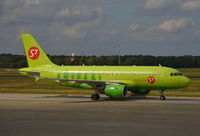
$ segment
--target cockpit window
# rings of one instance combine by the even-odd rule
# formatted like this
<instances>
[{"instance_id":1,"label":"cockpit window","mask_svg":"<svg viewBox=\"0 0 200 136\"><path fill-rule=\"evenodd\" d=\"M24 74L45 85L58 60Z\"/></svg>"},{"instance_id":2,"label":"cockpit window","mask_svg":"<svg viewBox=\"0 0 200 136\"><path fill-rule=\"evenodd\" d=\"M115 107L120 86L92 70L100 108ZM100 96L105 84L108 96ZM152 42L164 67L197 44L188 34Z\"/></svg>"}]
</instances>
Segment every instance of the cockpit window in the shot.
<instances>
[{"instance_id":1,"label":"cockpit window","mask_svg":"<svg viewBox=\"0 0 200 136\"><path fill-rule=\"evenodd\" d=\"M182 76L182 73L170 73L170 76Z\"/></svg>"}]
</instances>

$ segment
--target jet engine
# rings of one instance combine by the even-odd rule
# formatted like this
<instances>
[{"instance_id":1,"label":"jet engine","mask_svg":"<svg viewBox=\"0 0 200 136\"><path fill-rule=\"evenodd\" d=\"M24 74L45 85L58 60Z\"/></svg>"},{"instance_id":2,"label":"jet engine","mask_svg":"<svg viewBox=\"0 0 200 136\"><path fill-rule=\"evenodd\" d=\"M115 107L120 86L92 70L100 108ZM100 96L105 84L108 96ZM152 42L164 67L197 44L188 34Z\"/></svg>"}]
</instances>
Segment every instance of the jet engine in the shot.
<instances>
[{"instance_id":1,"label":"jet engine","mask_svg":"<svg viewBox=\"0 0 200 136\"><path fill-rule=\"evenodd\" d=\"M104 88L104 93L108 96L112 98L122 98L126 96L127 92L127 87L124 85L106 85L105 90Z\"/></svg>"}]
</instances>

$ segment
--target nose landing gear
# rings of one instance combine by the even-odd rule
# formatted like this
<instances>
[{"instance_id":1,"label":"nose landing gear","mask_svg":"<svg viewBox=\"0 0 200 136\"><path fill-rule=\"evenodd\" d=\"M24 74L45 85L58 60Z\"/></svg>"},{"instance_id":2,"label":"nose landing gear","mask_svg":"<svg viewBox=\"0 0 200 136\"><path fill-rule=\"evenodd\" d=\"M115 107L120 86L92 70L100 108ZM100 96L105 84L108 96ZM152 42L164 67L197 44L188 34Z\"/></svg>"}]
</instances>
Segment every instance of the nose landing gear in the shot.
<instances>
[{"instance_id":1,"label":"nose landing gear","mask_svg":"<svg viewBox=\"0 0 200 136\"><path fill-rule=\"evenodd\" d=\"M165 100L166 99L164 95L164 91L162 90L160 90L160 100Z\"/></svg>"}]
</instances>

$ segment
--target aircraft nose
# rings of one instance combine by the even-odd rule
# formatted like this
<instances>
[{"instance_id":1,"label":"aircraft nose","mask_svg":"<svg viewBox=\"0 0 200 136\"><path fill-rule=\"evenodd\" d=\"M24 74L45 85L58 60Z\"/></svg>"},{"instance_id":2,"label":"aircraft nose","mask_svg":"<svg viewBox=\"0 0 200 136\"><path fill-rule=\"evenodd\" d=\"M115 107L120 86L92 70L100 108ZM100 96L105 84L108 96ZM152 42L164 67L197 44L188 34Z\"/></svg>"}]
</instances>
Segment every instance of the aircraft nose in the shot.
<instances>
[{"instance_id":1,"label":"aircraft nose","mask_svg":"<svg viewBox=\"0 0 200 136\"><path fill-rule=\"evenodd\" d=\"M190 79L184 76L182 80L182 85L185 87L189 85L190 83Z\"/></svg>"}]
</instances>

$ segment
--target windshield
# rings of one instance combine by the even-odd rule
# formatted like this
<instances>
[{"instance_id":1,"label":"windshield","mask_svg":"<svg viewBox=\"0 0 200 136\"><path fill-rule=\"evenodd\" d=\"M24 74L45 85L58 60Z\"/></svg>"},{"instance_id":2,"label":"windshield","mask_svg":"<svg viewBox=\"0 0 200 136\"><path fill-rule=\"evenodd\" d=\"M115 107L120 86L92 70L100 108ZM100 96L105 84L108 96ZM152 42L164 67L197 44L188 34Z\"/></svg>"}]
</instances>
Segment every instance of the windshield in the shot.
<instances>
[{"instance_id":1,"label":"windshield","mask_svg":"<svg viewBox=\"0 0 200 136\"><path fill-rule=\"evenodd\" d=\"M170 73L170 76L182 76L184 74L180 73Z\"/></svg>"}]
</instances>

